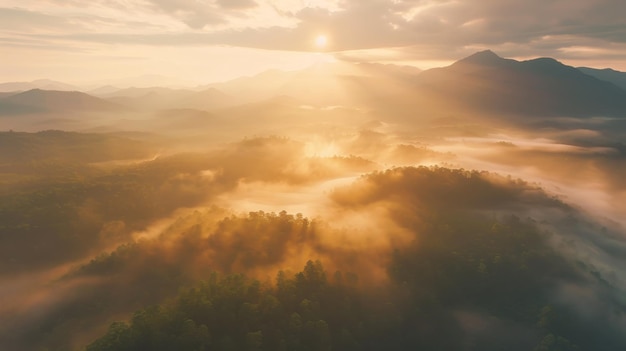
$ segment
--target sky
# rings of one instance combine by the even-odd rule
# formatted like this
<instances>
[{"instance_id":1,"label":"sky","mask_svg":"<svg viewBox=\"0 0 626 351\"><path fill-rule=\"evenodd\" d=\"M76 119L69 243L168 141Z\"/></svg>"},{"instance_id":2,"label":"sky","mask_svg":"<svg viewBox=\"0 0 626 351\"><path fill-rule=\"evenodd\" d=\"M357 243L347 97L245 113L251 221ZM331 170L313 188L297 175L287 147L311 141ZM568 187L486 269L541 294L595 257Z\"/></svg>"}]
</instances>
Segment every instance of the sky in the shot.
<instances>
[{"instance_id":1,"label":"sky","mask_svg":"<svg viewBox=\"0 0 626 351\"><path fill-rule=\"evenodd\" d=\"M298 69L321 61L344 60L360 62L377 62L413 65L423 69L446 65L480 50L490 49L503 57L521 59L552 57L571 65L626 70L626 0L290 0L0 0L0 81L28 81L44 77L72 83L105 82L120 78L159 74L181 84L200 84L231 79L243 75L252 75L268 69Z\"/></svg>"}]
</instances>

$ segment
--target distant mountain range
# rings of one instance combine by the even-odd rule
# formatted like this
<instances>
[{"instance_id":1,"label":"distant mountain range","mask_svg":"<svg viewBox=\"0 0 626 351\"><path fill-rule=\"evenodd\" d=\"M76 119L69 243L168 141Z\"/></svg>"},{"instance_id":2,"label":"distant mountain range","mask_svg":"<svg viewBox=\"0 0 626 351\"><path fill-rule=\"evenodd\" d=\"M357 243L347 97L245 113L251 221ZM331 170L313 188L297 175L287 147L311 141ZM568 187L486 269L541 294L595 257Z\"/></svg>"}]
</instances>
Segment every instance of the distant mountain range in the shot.
<instances>
[{"instance_id":1,"label":"distant mountain range","mask_svg":"<svg viewBox=\"0 0 626 351\"><path fill-rule=\"evenodd\" d=\"M268 71L252 77L244 77L227 82L212 84L191 89L174 89L161 87L120 89L107 85L89 92L95 96L76 91L69 91L73 86L56 81L42 80L25 83L0 83L0 115L61 111L118 111L123 109L152 111L192 109L202 111L211 111L255 102L270 101L278 96L291 96L293 106L308 105L320 107L329 106L366 106L390 115L398 114L413 115L417 110L429 113L440 111L498 114L524 116L555 116L574 117L613 116L626 117L626 73L607 69L575 68L550 58L541 58L525 61L505 59L488 50L473 54L449 66L422 71L408 67L389 65L340 62L319 64L299 71ZM33 86L39 87L22 92L7 93L8 88L19 91ZM41 89L44 85L55 89Z\"/></svg>"},{"instance_id":2,"label":"distant mountain range","mask_svg":"<svg viewBox=\"0 0 626 351\"><path fill-rule=\"evenodd\" d=\"M33 89L25 92L18 93L0 98L0 115L15 114L38 113L80 111L103 112L110 112L124 110L122 106L81 92L73 91L69 92L63 91Z\"/></svg>"},{"instance_id":3,"label":"distant mountain range","mask_svg":"<svg viewBox=\"0 0 626 351\"><path fill-rule=\"evenodd\" d=\"M30 90L35 89L50 90L65 91L76 91L81 89L73 85L57 81L46 79L40 79L35 81L27 82L14 82L0 83L0 92L18 92Z\"/></svg>"},{"instance_id":4,"label":"distant mountain range","mask_svg":"<svg viewBox=\"0 0 626 351\"><path fill-rule=\"evenodd\" d=\"M231 106L238 103L237 99L215 88L206 88L199 91L182 89L174 89L159 87L151 87L149 88L131 88L98 94L100 97L119 104L138 109L152 110L175 109L190 109L211 110Z\"/></svg>"},{"instance_id":5,"label":"distant mountain range","mask_svg":"<svg viewBox=\"0 0 626 351\"><path fill-rule=\"evenodd\" d=\"M581 117L593 116L626 116L626 91L609 81L599 79L570 66L565 65L551 58L541 58L525 61L519 61L501 58L491 51L482 51L461 60L448 67L432 69L424 72L418 76L416 84L424 94L434 94L450 103L490 112L523 115Z\"/></svg>"},{"instance_id":6,"label":"distant mountain range","mask_svg":"<svg viewBox=\"0 0 626 351\"><path fill-rule=\"evenodd\" d=\"M244 103L257 102L284 95L291 96L299 100L302 104L321 105L334 105L352 102L353 91L346 89L344 79L348 75L363 75L357 65L340 62L335 63L319 63L301 70L291 71L270 70L251 77L243 77L227 82L211 84L203 87L217 89L227 94L241 99Z\"/></svg>"}]
</instances>

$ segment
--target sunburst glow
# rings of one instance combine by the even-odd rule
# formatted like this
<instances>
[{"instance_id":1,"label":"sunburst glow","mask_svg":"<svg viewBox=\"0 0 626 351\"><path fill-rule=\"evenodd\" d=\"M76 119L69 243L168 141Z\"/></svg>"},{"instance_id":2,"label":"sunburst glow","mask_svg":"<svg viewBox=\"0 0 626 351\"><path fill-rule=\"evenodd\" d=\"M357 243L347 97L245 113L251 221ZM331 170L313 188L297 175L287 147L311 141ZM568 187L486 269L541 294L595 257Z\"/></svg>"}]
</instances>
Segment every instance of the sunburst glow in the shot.
<instances>
[{"instance_id":1,"label":"sunburst glow","mask_svg":"<svg viewBox=\"0 0 626 351\"><path fill-rule=\"evenodd\" d=\"M328 39L326 35L318 35L315 40L315 43L316 47L322 49L327 47L328 43Z\"/></svg>"},{"instance_id":2,"label":"sunburst glow","mask_svg":"<svg viewBox=\"0 0 626 351\"><path fill-rule=\"evenodd\" d=\"M0 351L53 350L113 351L144 350L351 350L388 348L392 350L626 350L626 19L626 0L535 0L69 0L0 0Z\"/></svg>"}]
</instances>

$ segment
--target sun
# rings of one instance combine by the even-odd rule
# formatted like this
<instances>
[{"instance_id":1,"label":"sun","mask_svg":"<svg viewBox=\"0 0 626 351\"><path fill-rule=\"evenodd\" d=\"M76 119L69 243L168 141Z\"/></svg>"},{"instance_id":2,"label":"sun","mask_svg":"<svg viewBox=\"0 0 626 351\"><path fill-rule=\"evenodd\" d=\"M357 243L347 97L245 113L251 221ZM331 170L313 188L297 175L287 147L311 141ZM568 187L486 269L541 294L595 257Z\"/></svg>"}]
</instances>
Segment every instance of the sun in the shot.
<instances>
[{"instance_id":1,"label":"sun","mask_svg":"<svg viewBox=\"0 0 626 351\"><path fill-rule=\"evenodd\" d=\"M326 47L328 43L328 37L327 39L326 35L318 35L315 39L315 44L317 48L322 49Z\"/></svg>"}]
</instances>

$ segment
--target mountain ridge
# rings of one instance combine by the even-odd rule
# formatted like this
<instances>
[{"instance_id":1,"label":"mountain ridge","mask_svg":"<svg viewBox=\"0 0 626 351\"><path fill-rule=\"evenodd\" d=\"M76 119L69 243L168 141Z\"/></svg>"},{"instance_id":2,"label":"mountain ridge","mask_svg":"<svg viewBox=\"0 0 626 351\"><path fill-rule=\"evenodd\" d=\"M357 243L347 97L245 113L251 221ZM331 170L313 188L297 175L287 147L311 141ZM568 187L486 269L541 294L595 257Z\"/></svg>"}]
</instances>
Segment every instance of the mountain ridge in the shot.
<instances>
[{"instance_id":1,"label":"mountain ridge","mask_svg":"<svg viewBox=\"0 0 626 351\"><path fill-rule=\"evenodd\" d=\"M618 71L610 68L598 69L586 67L578 67L577 69L585 74L590 75L598 79L610 82L616 85L622 89L626 91L626 72Z\"/></svg>"},{"instance_id":2,"label":"mountain ridge","mask_svg":"<svg viewBox=\"0 0 626 351\"><path fill-rule=\"evenodd\" d=\"M79 91L65 91L33 89L16 94L0 99L0 114L13 113L41 113L54 112L77 111L110 112L124 110L122 106L93 96Z\"/></svg>"},{"instance_id":3,"label":"mountain ridge","mask_svg":"<svg viewBox=\"0 0 626 351\"><path fill-rule=\"evenodd\" d=\"M500 113L542 116L570 116L574 117L613 116L626 117L626 92L613 84L588 75L571 66L566 65L552 58L539 58L523 61L505 59L488 50L476 53L458 61L449 66L425 71L417 76L417 84L423 91L427 90L434 91L442 97L480 110Z\"/></svg>"},{"instance_id":4,"label":"mountain ridge","mask_svg":"<svg viewBox=\"0 0 626 351\"><path fill-rule=\"evenodd\" d=\"M22 92L34 89L54 90L65 91L72 91L79 90L78 87L70 84L54 80L48 79L38 79L33 81L27 82L6 82L0 83L0 92Z\"/></svg>"},{"instance_id":5,"label":"mountain ridge","mask_svg":"<svg viewBox=\"0 0 626 351\"><path fill-rule=\"evenodd\" d=\"M400 114L411 115L416 107L436 114L442 105L457 112L463 112L545 117L553 116L574 117L604 116L609 117L626 117L626 91L619 86L621 78L626 87L626 72L622 77L618 71L575 68L548 56L521 61L501 57L492 50L483 50L463 58L448 66L421 71L395 65L369 64L339 61L319 63L305 69L294 71L271 70L252 76L242 77L225 82L198 86L192 90L160 87L117 89L107 86L97 98L88 93L70 92L55 92L38 89L12 95L0 94L0 109L2 114L43 112L51 110L97 110L104 111L126 108L137 110L183 109L213 110L255 102L267 101L275 96L290 95L305 104L322 107L342 105L369 106L388 114Z\"/></svg>"}]
</instances>

